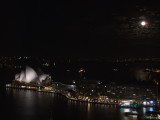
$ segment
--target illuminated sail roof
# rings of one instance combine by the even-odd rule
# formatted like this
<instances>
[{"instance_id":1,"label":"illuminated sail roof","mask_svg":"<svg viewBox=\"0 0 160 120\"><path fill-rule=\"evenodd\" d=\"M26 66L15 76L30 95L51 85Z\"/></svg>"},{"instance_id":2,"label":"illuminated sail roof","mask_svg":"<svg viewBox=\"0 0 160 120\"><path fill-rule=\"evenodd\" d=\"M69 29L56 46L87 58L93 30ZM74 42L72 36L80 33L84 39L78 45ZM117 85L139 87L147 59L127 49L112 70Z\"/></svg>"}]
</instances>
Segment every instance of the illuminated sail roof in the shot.
<instances>
[{"instance_id":1,"label":"illuminated sail roof","mask_svg":"<svg viewBox=\"0 0 160 120\"><path fill-rule=\"evenodd\" d=\"M37 78L38 76L36 72L34 71L36 70L34 70L30 67L27 66L26 68L26 72L25 75L26 73L25 80L27 81L24 81L28 83L31 82Z\"/></svg>"},{"instance_id":2,"label":"illuminated sail roof","mask_svg":"<svg viewBox=\"0 0 160 120\"><path fill-rule=\"evenodd\" d=\"M45 74L39 75L38 77L38 75L34 69L28 66L27 66L24 72L23 69L20 73L15 75L15 80L21 82L29 83L32 82L36 82L40 83L48 77L50 75Z\"/></svg>"}]
</instances>

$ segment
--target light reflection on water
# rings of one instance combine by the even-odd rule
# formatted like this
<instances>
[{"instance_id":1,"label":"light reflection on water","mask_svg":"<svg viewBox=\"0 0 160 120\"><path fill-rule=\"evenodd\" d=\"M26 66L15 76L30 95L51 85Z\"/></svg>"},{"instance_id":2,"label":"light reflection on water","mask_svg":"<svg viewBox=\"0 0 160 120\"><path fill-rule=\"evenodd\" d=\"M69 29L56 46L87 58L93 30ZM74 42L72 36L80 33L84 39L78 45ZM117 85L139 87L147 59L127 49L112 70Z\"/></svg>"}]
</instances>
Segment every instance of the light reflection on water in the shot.
<instances>
[{"instance_id":1,"label":"light reflection on water","mask_svg":"<svg viewBox=\"0 0 160 120\"><path fill-rule=\"evenodd\" d=\"M135 115L129 116L125 116L124 113L127 112L131 112L133 110L130 108L120 108L120 120L137 120L139 118Z\"/></svg>"},{"instance_id":2,"label":"light reflection on water","mask_svg":"<svg viewBox=\"0 0 160 120\"><path fill-rule=\"evenodd\" d=\"M62 120L66 119L75 120L98 120L96 119L103 120L103 119L110 120L135 120L139 119L140 120L142 116L147 112L145 111L153 111L153 108L151 107L146 108L144 107L137 111L142 114L141 115L138 119L136 116L129 116L129 117L124 115L125 112L129 112L133 109L127 108L119 108L115 105L96 104L80 102L75 101L67 100L64 96L52 93L48 93L38 92L30 90L10 89L6 89L5 96L6 96L4 101L3 101L5 105L4 108L7 113L13 113L12 117L11 116L7 116L6 120L10 119L10 117L16 119L17 120L53 120Z\"/></svg>"},{"instance_id":3,"label":"light reflection on water","mask_svg":"<svg viewBox=\"0 0 160 120\"><path fill-rule=\"evenodd\" d=\"M150 106L149 111L153 111L154 110L152 106L151 108Z\"/></svg>"}]
</instances>

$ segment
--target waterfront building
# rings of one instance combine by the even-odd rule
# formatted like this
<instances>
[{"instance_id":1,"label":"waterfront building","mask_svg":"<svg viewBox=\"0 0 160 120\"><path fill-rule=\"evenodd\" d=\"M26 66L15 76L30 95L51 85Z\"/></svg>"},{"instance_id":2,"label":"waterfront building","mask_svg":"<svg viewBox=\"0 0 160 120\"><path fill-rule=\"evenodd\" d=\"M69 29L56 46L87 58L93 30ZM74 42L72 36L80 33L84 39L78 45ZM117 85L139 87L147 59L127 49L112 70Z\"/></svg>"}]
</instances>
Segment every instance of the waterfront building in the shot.
<instances>
[{"instance_id":1,"label":"waterfront building","mask_svg":"<svg viewBox=\"0 0 160 120\"><path fill-rule=\"evenodd\" d=\"M30 83L42 84L45 85L51 83L51 76L47 75L49 74L44 74L38 75L36 71L32 68L28 66L27 66L25 70L23 70L19 73L15 75L15 80L16 82L25 83L27 84Z\"/></svg>"}]
</instances>

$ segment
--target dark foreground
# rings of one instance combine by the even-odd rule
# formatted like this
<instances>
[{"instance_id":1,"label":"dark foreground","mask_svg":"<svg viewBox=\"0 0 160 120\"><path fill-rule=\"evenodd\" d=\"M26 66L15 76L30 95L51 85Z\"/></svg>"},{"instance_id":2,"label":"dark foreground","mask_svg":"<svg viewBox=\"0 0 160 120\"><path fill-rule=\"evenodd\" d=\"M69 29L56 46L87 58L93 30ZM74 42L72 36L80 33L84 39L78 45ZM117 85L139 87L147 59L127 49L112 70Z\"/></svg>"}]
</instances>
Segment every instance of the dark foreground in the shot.
<instances>
[{"instance_id":1,"label":"dark foreground","mask_svg":"<svg viewBox=\"0 0 160 120\"><path fill-rule=\"evenodd\" d=\"M95 104L78 102L69 100L64 97L64 96L52 93L46 93L38 92L30 90L14 89L8 88L4 88L0 90L0 98L1 114L1 118L3 118L3 120L9 120L13 119L18 120L66 120L116 120L141 120L146 111L151 111L154 109L150 107L146 108L142 108L138 110L140 114L138 117L134 116L129 116L129 117L124 115L124 111L125 112L132 110L128 108L119 108L114 105L111 105Z\"/></svg>"}]
</instances>

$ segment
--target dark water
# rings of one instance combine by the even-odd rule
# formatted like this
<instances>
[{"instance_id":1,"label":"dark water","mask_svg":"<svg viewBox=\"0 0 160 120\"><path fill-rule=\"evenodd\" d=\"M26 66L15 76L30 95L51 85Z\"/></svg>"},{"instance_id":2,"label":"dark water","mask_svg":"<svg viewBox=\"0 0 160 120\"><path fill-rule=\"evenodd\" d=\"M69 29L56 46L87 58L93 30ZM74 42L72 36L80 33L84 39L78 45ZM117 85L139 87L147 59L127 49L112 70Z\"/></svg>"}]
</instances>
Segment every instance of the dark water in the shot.
<instances>
[{"instance_id":1,"label":"dark water","mask_svg":"<svg viewBox=\"0 0 160 120\"><path fill-rule=\"evenodd\" d=\"M134 116L130 117L125 116L123 112L128 111L131 109L127 108L117 108L116 106L112 105L94 104L86 103L82 103L74 101L68 100L63 96L52 93L43 93L30 90L4 88L4 89L0 90L0 99L1 117L4 120L12 120L10 119L19 120L134 120L141 119L141 117L138 118ZM153 111L153 108L143 108L139 110L142 114L149 110Z\"/></svg>"}]
</instances>

